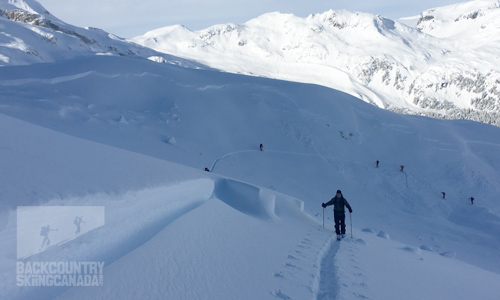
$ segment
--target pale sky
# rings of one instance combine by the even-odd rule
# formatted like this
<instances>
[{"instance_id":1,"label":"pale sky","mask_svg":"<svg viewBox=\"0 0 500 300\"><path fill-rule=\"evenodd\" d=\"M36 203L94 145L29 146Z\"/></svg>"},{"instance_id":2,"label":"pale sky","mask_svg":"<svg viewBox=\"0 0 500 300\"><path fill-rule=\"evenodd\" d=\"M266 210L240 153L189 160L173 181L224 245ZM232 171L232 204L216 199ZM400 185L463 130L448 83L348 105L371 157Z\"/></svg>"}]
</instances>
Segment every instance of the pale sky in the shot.
<instances>
[{"instance_id":1,"label":"pale sky","mask_svg":"<svg viewBox=\"0 0 500 300\"><path fill-rule=\"evenodd\" d=\"M338 10L343 9L377 14L390 19L420 15L423 10L467 1L461 0L338 0L242 0L38 0L47 10L60 19L70 24L82 27L96 27L119 36L127 38L142 35L148 31L171 25L183 25L193 31L207 28L213 25L229 23L242 24L265 13L272 12L291 13L300 17L306 17L311 14L324 12L330 9Z\"/></svg>"}]
</instances>

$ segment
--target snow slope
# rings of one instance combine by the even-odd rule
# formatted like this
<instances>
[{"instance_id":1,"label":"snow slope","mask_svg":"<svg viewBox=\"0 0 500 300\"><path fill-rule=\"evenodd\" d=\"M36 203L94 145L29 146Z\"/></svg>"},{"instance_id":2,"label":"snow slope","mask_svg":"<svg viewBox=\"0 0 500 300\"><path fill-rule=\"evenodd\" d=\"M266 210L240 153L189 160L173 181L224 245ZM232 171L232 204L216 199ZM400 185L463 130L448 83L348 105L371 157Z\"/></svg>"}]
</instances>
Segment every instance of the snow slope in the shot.
<instances>
[{"instance_id":1,"label":"snow slope","mask_svg":"<svg viewBox=\"0 0 500 300\"><path fill-rule=\"evenodd\" d=\"M50 63L3 67L0 76L0 118L1 130L0 165L2 169L0 231L0 274L3 284L0 290L1 299L298 299L497 299L500 274L500 212L497 205L500 192L500 128L470 121L448 121L396 114L370 105L344 93L326 87L161 64L137 57L89 56ZM57 231L52 237L55 245L22 261L101 261L105 263L102 287L18 287L16 277L16 206L104 206L105 225L58 245ZM328 201L339 188L355 210L348 220L348 237L340 242L333 240L331 207L325 210L325 230L321 203ZM477 199L472 206L467 199L473 195ZM53 220L54 224L62 224L62 217ZM440 198L442 190L446 192L446 200ZM352 219L353 238L349 237ZM201 170L208 166L210 173Z\"/></svg>"},{"instance_id":2,"label":"snow slope","mask_svg":"<svg viewBox=\"0 0 500 300\"><path fill-rule=\"evenodd\" d=\"M477 0L425 11L421 15L417 28L367 13L332 10L302 18L276 12L262 15L243 24L220 24L198 31L191 31L182 26L172 26L154 30L131 40L139 44L173 55L195 60L209 66L229 72L318 84L341 90L380 107L399 112L450 119L470 119L496 125L500 124L500 94L497 87L500 76L498 53L500 49L498 16L500 12L499 0Z\"/></svg>"}]
</instances>

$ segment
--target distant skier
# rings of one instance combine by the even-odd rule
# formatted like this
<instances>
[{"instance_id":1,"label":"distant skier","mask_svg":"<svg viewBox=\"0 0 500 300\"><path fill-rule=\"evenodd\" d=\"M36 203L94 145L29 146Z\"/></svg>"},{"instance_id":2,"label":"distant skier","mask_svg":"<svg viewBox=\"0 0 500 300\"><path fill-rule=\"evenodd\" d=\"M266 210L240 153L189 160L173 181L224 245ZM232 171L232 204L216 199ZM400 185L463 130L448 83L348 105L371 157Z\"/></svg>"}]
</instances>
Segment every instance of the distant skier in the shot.
<instances>
[{"instance_id":1,"label":"distant skier","mask_svg":"<svg viewBox=\"0 0 500 300\"><path fill-rule=\"evenodd\" d=\"M445 199L445 192L442 192L442 199Z\"/></svg>"},{"instance_id":2,"label":"distant skier","mask_svg":"<svg viewBox=\"0 0 500 300\"><path fill-rule=\"evenodd\" d=\"M379 165L379 160L377 160L376 162L376 166L378 169Z\"/></svg>"},{"instance_id":3,"label":"distant skier","mask_svg":"<svg viewBox=\"0 0 500 300\"><path fill-rule=\"evenodd\" d=\"M337 241L346 236L345 235L346 228L345 221L345 207L347 207L350 213L352 213L352 209L350 205L347 201L343 196L340 190L337 190L336 196L326 203L322 203L322 207L324 208L330 205L334 205L334 212L335 228L337 236Z\"/></svg>"},{"instance_id":4,"label":"distant skier","mask_svg":"<svg viewBox=\"0 0 500 300\"><path fill-rule=\"evenodd\" d=\"M263 151L263 144L260 144L260 151Z\"/></svg>"},{"instance_id":5,"label":"distant skier","mask_svg":"<svg viewBox=\"0 0 500 300\"><path fill-rule=\"evenodd\" d=\"M206 166L204 170L204 171L209 172L210 172L210 171Z\"/></svg>"},{"instance_id":6,"label":"distant skier","mask_svg":"<svg viewBox=\"0 0 500 300\"><path fill-rule=\"evenodd\" d=\"M403 172L404 168L404 167L402 164L400 167L400 171Z\"/></svg>"},{"instance_id":7,"label":"distant skier","mask_svg":"<svg viewBox=\"0 0 500 300\"><path fill-rule=\"evenodd\" d=\"M471 202L471 205L473 205L474 199L474 197L471 197L469 198Z\"/></svg>"}]
</instances>

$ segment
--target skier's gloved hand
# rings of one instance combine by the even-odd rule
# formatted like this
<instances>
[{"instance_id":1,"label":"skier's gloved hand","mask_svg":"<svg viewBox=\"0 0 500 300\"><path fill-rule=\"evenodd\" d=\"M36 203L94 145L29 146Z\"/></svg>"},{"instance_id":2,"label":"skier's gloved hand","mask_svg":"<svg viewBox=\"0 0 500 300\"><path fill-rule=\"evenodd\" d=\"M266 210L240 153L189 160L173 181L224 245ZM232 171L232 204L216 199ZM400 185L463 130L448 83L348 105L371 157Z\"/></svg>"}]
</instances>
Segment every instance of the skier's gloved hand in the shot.
<instances>
[{"instance_id":1,"label":"skier's gloved hand","mask_svg":"<svg viewBox=\"0 0 500 300\"><path fill-rule=\"evenodd\" d=\"M322 203L322 207L325 208L327 207L325 203Z\"/></svg>"},{"instance_id":2,"label":"skier's gloved hand","mask_svg":"<svg viewBox=\"0 0 500 300\"><path fill-rule=\"evenodd\" d=\"M352 213L352 209L349 209L349 213Z\"/></svg>"}]
</instances>

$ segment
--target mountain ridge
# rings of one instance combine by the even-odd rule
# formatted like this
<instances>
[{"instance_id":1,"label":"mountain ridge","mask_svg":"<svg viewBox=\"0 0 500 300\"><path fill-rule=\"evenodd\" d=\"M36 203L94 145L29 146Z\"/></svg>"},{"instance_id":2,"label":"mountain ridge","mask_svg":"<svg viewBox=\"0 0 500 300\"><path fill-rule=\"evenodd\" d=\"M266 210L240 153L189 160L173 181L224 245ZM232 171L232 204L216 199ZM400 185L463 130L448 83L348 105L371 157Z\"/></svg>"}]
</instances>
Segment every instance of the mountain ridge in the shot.
<instances>
[{"instance_id":1,"label":"mountain ridge","mask_svg":"<svg viewBox=\"0 0 500 300\"><path fill-rule=\"evenodd\" d=\"M147 58L157 62L168 63L194 68L212 68L227 72L316 84L343 91L379 107L400 113L426 116L443 119L467 119L500 126L500 91L497 87L500 82L500 59L496 54L500 47L500 23L500 0L477 0L423 11L416 28L370 13L331 10L303 18L277 12L267 13L242 24L219 24L200 31L192 31L181 25L160 28L133 39L123 39L96 28L80 28L65 23L54 16L34 0L2 0L0 4L0 26L10 29L0 39L0 66L48 62L88 55L134 55Z\"/></svg>"},{"instance_id":2,"label":"mountain ridge","mask_svg":"<svg viewBox=\"0 0 500 300\"><path fill-rule=\"evenodd\" d=\"M158 62L175 64L197 68L204 67L198 64L156 51L131 42L100 29L91 27L82 28L65 23L53 15L35 0L0 0L0 28L4 28L5 32L0 35L0 66L19 65L53 62L64 59L69 59L81 56L92 55L106 55L127 56L132 55L149 58Z\"/></svg>"},{"instance_id":3,"label":"mountain ridge","mask_svg":"<svg viewBox=\"0 0 500 300\"><path fill-rule=\"evenodd\" d=\"M194 60L224 71L318 84L345 91L377 106L398 112L450 119L470 119L500 126L500 94L496 87L500 80L500 67L494 53L500 49L500 44L483 39L480 47L473 47L468 40L478 40L476 32L462 31L469 34L458 40L430 35L436 31L437 20L450 16L445 13L462 4L423 12L417 29L379 16L366 13L332 10L302 18L289 14L271 13L260 16L241 25L229 24L215 25L204 30L193 32L184 27L170 27L154 30L131 40L162 52ZM483 12L484 17L471 19L462 18L457 21L495 23L495 17L500 11L496 1L476 1L465 8ZM360 88L354 83L348 86L334 82L340 77L346 76L365 88ZM500 32L500 28L490 25L489 35ZM344 74L329 78L331 72ZM436 17L429 17L432 12L440 12ZM461 15L468 15L467 11L462 10ZM324 68L320 75L317 68ZM312 70L303 70L309 66Z\"/></svg>"}]
</instances>

